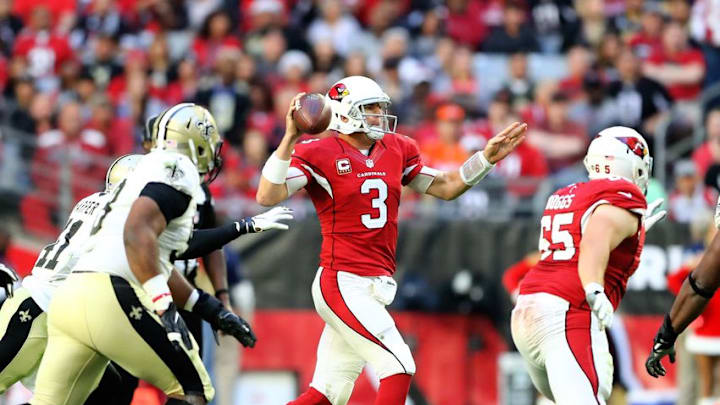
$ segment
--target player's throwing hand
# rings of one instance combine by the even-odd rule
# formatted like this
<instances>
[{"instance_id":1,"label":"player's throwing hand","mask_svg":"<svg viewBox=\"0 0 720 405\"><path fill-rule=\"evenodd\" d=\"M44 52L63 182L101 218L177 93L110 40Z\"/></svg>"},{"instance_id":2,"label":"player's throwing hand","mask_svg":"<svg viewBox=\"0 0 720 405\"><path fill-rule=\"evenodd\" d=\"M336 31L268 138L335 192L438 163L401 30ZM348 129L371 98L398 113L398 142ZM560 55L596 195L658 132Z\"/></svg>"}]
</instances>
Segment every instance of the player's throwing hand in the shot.
<instances>
[{"instance_id":1,"label":"player's throwing hand","mask_svg":"<svg viewBox=\"0 0 720 405\"><path fill-rule=\"evenodd\" d=\"M525 138L526 132L528 127L526 123L514 122L492 138L488 142L483 152L487 160L492 164L494 164L501 160L511 153Z\"/></svg>"}]
</instances>

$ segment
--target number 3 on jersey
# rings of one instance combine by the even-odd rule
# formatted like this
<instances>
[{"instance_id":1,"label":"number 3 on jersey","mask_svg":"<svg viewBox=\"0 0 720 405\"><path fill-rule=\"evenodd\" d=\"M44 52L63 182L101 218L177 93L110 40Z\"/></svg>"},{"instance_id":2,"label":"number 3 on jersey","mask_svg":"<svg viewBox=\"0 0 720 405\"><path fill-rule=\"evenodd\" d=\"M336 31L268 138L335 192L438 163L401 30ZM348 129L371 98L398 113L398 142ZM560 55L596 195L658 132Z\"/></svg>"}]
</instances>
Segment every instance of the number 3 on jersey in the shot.
<instances>
[{"instance_id":1,"label":"number 3 on jersey","mask_svg":"<svg viewBox=\"0 0 720 405\"><path fill-rule=\"evenodd\" d=\"M373 208L378 210L379 213L377 217L374 217L370 214L365 214L361 215L361 221L366 228L371 229L376 229L381 228L387 223L387 205L384 203L388 196L387 185L382 179L375 178L364 180L361 186L361 194L369 194L373 190L377 190L379 195L371 200L372 206Z\"/></svg>"},{"instance_id":2,"label":"number 3 on jersey","mask_svg":"<svg viewBox=\"0 0 720 405\"><path fill-rule=\"evenodd\" d=\"M541 253L540 260L544 260L552 253L552 259L560 261L569 260L574 256L576 251L573 238L571 234L568 230L561 230L561 226L570 225L573 221L574 212L547 215L541 218L541 231L539 241L539 249ZM562 244L562 248L555 248L551 250L551 246ZM546 239L549 232L550 240Z\"/></svg>"}]
</instances>

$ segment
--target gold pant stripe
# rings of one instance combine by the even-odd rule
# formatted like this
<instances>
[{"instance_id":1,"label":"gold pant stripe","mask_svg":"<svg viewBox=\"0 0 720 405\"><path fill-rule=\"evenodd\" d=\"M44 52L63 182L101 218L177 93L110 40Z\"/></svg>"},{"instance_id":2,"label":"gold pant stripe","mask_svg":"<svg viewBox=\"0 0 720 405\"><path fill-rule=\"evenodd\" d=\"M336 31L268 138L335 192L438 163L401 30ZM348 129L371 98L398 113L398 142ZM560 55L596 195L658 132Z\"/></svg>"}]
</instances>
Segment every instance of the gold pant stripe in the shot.
<instances>
[{"instance_id":1,"label":"gold pant stripe","mask_svg":"<svg viewBox=\"0 0 720 405\"><path fill-rule=\"evenodd\" d=\"M18 288L13 296L4 302L0 311L0 329L1 333L0 344L0 393L5 391L16 382L32 374L39 364L47 342L46 315L30 296L29 291L23 288Z\"/></svg>"}]
</instances>

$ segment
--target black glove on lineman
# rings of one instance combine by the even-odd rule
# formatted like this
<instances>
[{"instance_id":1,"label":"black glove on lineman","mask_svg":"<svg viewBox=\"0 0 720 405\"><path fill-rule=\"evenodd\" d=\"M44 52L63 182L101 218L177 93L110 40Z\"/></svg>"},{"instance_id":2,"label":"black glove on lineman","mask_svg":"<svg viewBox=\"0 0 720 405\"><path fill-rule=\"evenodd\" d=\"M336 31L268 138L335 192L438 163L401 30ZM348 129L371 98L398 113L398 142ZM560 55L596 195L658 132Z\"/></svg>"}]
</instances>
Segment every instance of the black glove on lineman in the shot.
<instances>
[{"instance_id":1,"label":"black glove on lineman","mask_svg":"<svg viewBox=\"0 0 720 405\"><path fill-rule=\"evenodd\" d=\"M664 321L654 339L654 343L652 351L646 361L646 369L649 374L654 377L665 376L666 371L661 362L662 358L667 355L671 363L675 363L675 353L674 344L678 335L673 330L669 314L666 314Z\"/></svg>"},{"instance_id":2,"label":"black glove on lineman","mask_svg":"<svg viewBox=\"0 0 720 405\"><path fill-rule=\"evenodd\" d=\"M193 346L190 337L189 331L184 321L177 311L175 304L171 303L168 308L160 317L167 334L168 338L172 343L176 351L181 351L180 342L184 345L187 350L191 350Z\"/></svg>"},{"instance_id":3,"label":"black glove on lineman","mask_svg":"<svg viewBox=\"0 0 720 405\"><path fill-rule=\"evenodd\" d=\"M199 289L200 296L193 307L192 312L197 314L211 325L214 330L219 330L225 333L233 336L245 347L254 347L257 340L248 323L244 320L226 309L220 301Z\"/></svg>"},{"instance_id":4,"label":"black glove on lineman","mask_svg":"<svg viewBox=\"0 0 720 405\"><path fill-rule=\"evenodd\" d=\"M0 286L4 288L8 298L12 298L14 290L14 283L19 281L19 277L13 269L0 263Z\"/></svg>"}]
</instances>

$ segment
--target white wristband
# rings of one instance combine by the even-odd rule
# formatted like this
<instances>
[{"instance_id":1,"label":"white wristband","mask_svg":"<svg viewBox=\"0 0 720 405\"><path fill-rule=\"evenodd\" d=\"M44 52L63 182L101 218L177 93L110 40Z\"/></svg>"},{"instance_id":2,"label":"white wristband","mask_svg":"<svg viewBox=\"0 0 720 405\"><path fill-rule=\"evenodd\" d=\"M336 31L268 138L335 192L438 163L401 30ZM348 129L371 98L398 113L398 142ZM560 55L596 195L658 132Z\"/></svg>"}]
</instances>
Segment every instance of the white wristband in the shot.
<instances>
[{"instance_id":1,"label":"white wristband","mask_svg":"<svg viewBox=\"0 0 720 405\"><path fill-rule=\"evenodd\" d=\"M262 170L262 175L269 181L274 184L280 185L285 183L287 175L291 160L280 160L273 152L267 160Z\"/></svg>"},{"instance_id":2,"label":"white wristband","mask_svg":"<svg viewBox=\"0 0 720 405\"><path fill-rule=\"evenodd\" d=\"M472 186L476 185L480 181L490 172L495 165L490 163L485 157L482 151L478 151L467 160L463 164L459 169L459 173L463 182L467 185Z\"/></svg>"},{"instance_id":3,"label":"white wristband","mask_svg":"<svg viewBox=\"0 0 720 405\"><path fill-rule=\"evenodd\" d=\"M150 298L155 311L163 311L167 309L172 302L172 297L166 279L161 275L157 275L143 283L143 288Z\"/></svg>"},{"instance_id":4,"label":"white wristband","mask_svg":"<svg viewBox=\"0 0 720 405\"><path fill-rule=\"evenodd\" d=\"M186 302L183 308L190 313L198 300L200 296L200 295L197 289L194 289L191 293Z\"/></svg>"}]
</instances>

